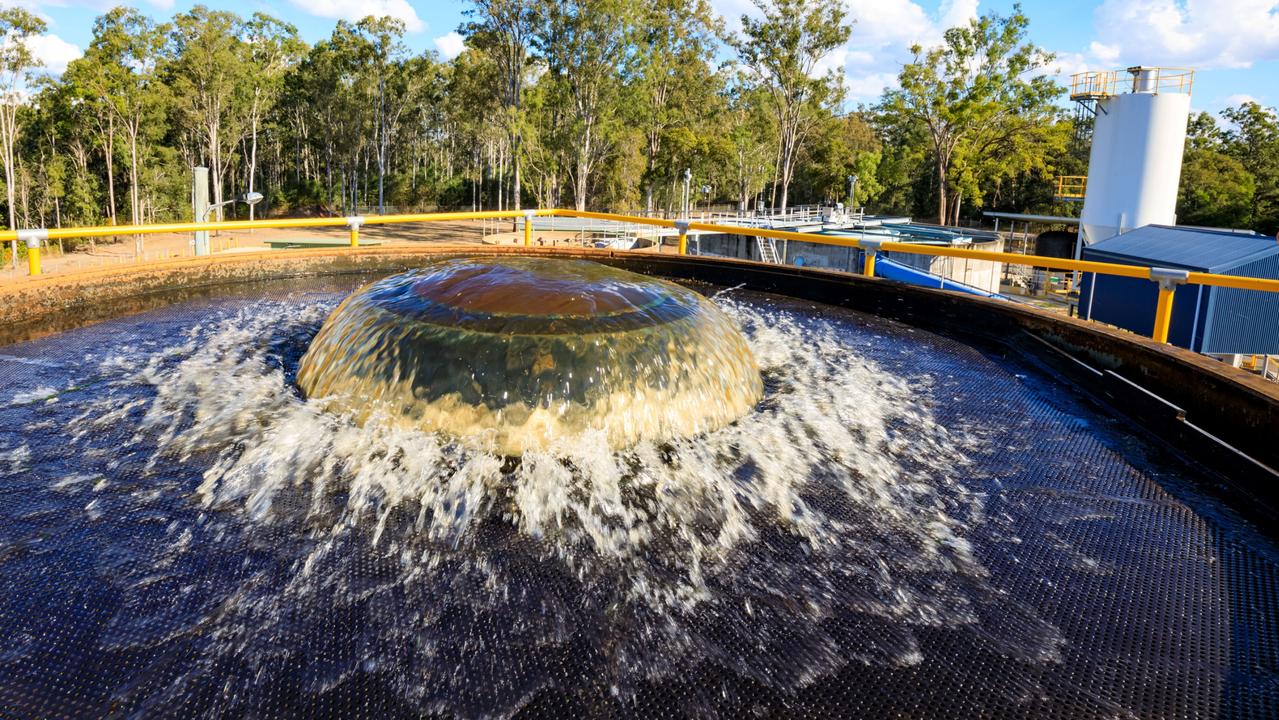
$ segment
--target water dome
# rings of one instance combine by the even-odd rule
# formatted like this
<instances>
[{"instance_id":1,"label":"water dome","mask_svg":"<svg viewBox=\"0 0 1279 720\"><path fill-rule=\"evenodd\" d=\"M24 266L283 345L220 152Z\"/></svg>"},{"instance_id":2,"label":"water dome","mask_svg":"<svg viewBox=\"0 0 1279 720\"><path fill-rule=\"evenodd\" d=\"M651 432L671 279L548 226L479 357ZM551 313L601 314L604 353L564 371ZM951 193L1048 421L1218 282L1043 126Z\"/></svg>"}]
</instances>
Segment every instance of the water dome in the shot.
<instances>
[{"instance_id":1,"label":"water dome","mask_svg":"<svg viewBox=\"0 0 1279 720\"><path fill-rule=\"evenodd\" d=\"M584 260L527 257L470 257L435 261L423 267L371 283L353 294L332 313L302 359L297 382L308 398L325 398L333 409L349 411L359 419L384 411L422 429L482 440L500 452L515 455L585 431L600 431L612 447L623 447L642 438L661 439L692 435L722 427L744 414L763 396L759 369L738 328L704 296L683 286Z\"/></svg>"}]
</instances>

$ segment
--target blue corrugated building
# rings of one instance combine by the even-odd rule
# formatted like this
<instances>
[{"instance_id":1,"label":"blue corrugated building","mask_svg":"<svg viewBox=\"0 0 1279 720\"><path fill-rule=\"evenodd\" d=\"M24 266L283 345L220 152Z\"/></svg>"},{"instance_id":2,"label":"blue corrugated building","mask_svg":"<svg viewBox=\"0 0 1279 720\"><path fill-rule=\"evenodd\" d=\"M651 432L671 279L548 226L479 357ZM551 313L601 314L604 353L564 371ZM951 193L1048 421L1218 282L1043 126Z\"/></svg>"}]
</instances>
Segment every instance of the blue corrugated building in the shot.
<instances>
[{"instance_id":1,"label":"blue corrugated building","mask_svg":"<svg viewBox=\"0 0 1279 720\"><path fill-rule=\"evenodd\" d=\"M1149 225L1085 247L1082 255L1085 260L1264 278L1279 279L1279 242L1274 238L1255 234L1210 229ZM1187 284L1176 289L1169 342L1201 353L1222 354L1279 354L1279 294ZM1152 333L1158 284L1144 279L1085 274L1080 290L1080 315L1146 335Z\"/></svg>"}]
</instances>

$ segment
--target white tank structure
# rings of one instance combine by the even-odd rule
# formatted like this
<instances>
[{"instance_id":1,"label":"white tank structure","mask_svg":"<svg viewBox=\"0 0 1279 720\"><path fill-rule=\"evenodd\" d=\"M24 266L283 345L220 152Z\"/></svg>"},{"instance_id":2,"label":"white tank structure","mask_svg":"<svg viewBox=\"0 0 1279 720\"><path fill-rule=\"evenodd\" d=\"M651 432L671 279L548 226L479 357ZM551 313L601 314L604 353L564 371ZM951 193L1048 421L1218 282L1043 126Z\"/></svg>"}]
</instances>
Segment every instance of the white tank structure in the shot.
<instances>
[{"instance_id":1,"label":"white tank structure","mask_svg":"<svg viewBox=\"0 0 1279 720\"><path fill-rule=\"evenodd\" d=\"M1083 72L1072 77L1071 98L1093 112L1095 120L1085 198L1081 214L1080 245L1094 243L1148 224L1175 225L1177 198L1189 113L1194 70L1137 66L1124 71Z\"/></svg>"}]
</instances>

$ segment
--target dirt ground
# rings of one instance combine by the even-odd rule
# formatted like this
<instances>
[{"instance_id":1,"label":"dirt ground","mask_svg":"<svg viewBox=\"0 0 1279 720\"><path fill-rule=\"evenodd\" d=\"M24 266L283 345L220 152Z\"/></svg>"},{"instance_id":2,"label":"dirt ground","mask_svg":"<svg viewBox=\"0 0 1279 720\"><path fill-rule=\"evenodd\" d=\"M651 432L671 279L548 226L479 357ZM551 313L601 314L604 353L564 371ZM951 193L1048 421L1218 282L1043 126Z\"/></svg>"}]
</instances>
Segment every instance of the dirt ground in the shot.
<instances>
[{"instance_id":1,"label":"dirt ground","mask_svg":"<svg viewBox=\"0 0 1279 720\"><path fill-rule=\"evenodd\" d=\"M87 248L74 252L60 253L56 240L47 243L41 258L43 274L49 275L138 262L146 262L193 255L192 233L144 235L142 256L136 255L132 236L122 237L116 243L110 238L100 239L91 250ZM361 241L381 242L383 246L404 246L422 243L483 244L515 244L523 242L522 231L497 232L500 228L491 221L454 221L448 222L377 226L365 226L360 233ZM269 251L271 241L325 239L344 242L348 236L346 228L267 229L222 232L209 237L213 254ZM0 284L27 281L28 272L25 256L19 257L15 267L5 246L5 263L0 269ZM573 233L544 231L534 233L534 244L542 246L581 246L584 242Z\"/></svg>"}]
</instances>

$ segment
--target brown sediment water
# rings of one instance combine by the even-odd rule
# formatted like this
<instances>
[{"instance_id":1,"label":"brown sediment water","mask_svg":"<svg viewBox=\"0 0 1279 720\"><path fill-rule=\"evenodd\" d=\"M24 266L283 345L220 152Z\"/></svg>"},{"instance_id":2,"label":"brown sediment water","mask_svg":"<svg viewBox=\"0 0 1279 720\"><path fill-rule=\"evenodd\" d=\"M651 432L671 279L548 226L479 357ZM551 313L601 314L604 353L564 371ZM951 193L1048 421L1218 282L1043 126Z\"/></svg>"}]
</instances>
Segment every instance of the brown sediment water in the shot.
<instances>
[{"instance_id":1,"label":"brown sediment water","mask_svg":"<svg viewBox=\"0 0 1279 720\"><path fill-rule=\"evenodd\" d=\"M327 320L300 363L298 384L308 397L362 419L384 412L419 429L483 439L501 454L516 455L589 430L600 431L610 447L624 447L642 438L660 440L715 430L744 415L763 395L759 368L739 329L704 296L680 285L583 260L518 257L450 258L369 284L344 301Z\"/></svg>"}]
</instances>

